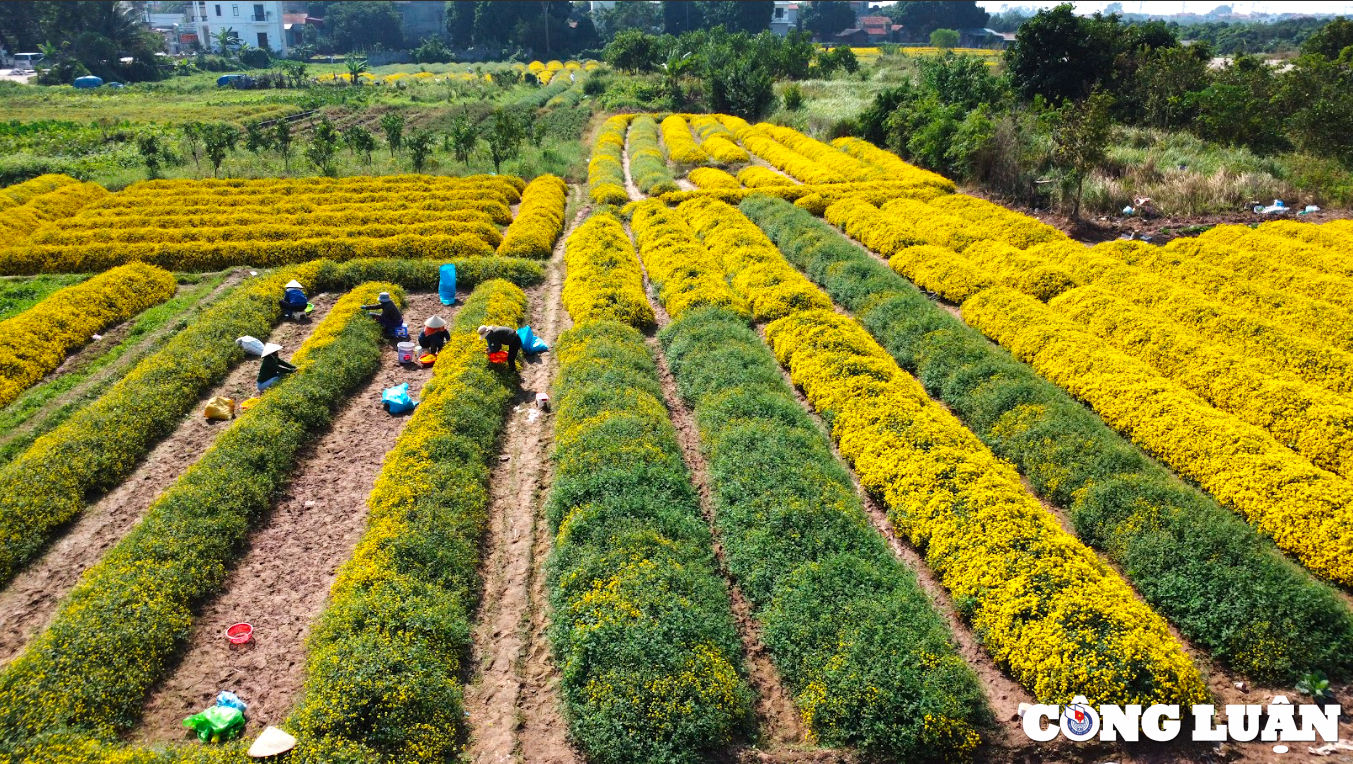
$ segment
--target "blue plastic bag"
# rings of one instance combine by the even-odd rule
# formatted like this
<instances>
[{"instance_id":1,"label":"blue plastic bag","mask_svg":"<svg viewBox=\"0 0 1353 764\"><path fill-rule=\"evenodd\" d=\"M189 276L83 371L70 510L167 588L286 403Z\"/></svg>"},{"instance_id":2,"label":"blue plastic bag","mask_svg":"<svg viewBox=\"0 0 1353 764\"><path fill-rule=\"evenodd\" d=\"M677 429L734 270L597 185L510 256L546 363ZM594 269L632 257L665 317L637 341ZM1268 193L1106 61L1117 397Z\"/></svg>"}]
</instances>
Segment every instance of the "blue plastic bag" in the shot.
<instances>
[{"instance_id":1,"label":"blue plastic bag","mask_svg":"<svg viewBox=\"0 0 1353 764\"><path fill-rule=\"evenodd\" d=\"M522 342L523 351L528 355L535 355L549 350L548 345L535 336L531 328L529 326L518 328L517 333Z\"/></svg>"},{"instance_id":2,"label":"blue plastic bag","mask_svg":"<svg viewBox=\"0 0 1353 764\"><path fill-rule=\"evenodd\" d=\"M382 396L382 405L389 414L398 414L413 410L418 405L418 401L413 401L410 396L408 383L403 383L397 386L383 390Z\"/></svg>"},{"instance_id":3,"label":"blue plastic bag","mask_svg":"<svg viewBox=\"0 0 1353 764\"><path fill-rule=\"evenodd\" d=\"M445 264L440 267L439 295L442 305L454 305L456 301L456 269L454 264Z\"/></svg>"}]
</instances>

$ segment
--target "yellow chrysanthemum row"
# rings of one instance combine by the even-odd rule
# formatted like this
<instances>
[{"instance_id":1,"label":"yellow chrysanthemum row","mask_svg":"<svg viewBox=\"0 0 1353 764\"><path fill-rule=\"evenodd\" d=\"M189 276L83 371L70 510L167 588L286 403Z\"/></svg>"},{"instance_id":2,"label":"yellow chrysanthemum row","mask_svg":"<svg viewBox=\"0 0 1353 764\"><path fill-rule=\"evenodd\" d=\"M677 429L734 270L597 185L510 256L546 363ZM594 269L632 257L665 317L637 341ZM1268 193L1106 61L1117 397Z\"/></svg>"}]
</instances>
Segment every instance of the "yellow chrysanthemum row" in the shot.
<instances>
[{"instance_id":1,"label":"yellow chrysanthemum row","mask_svg":"<svg viewBox=\"0 0 1353 764\"><path fill-rule=\"evenodd\" d=\"M856 323L832 312L824 294L811 287L826 309L810 303L793 307L767 327L767 338L795 381L831 423L833 435L869 490L884 498L896 528L924 550L928 560L973 623L993 656L1040 699L1061 700L1083 693L1097 702L1201 702L1207 695L1202 679L1160 617L1136 600L1130 589L1052 518L1024 489L1016 472L995 456L953 416L931 402L923 389ZM765 236L737 210L708 203L699 229L710 248L721 253L730 283L755 306L758 274L773 253L782 267L790 267ZM752 257L724 250L755 249Z\"/></svg>"},{"instance_id":2,"label":"yellow chrysanthemum row","mask_svg":"<svg viewBox=\"0 0 1353 764\"><path fill-rule=\"evenodd\" d=\"M696 199L682 203L676 211L699 236L709 251L717 255L718 263L729 278L735 291L746 300L756 321L770 321L800 310L831 307L830 300L785 261L778 249L733 207L715 199Z\"/></svg>"},{"instance_id":3,"label":"yellow chrysanthemum row","mask_svg":"<svg viewBox=\"0 0 1353 764\"><path fill-rule=\"evenodd\" d=\"M575 229L566 242L565 261L568 275L562 294L563 305L576 323L604 320L612 320L638 327L652 326L654 322L654 314L645 294L642 274L634 248L620 221L608 212L594 215Z\"/></svg>"},{"instance_id":4,"label":"yellow chrysanthemum row","mask_svg":"<svg viewBox=\"0 0 1353 764\"><path fill-rule=\"evenodd\" d=\"M169 299L176 291L176 281L171 273L148 265L129 264L98 275L85 282L59 290L28 310L0 323L0 406L8 405L23 391L60 365L68 353L87 343L92 335L131 318L148 308Z\"/></svg>"},{"instance_id":5,"label":"yellow chrysanthemum row","mask_svg":"<svg viewBox=\"0 0 1353 764\"><path fill-rule=\"evenodd\" d=\"M497 250L497 255L539 258L547 258L551 255L555 242L563 231L565 210L568 190L564 181L556 176L547 174L536 178L525 188L517 217L504 233Z\"/></svg>"},{"instance_id":6,"label":"yellow chrysanthemum row","mask_svg":"<svg viewBox=\"0 0 1353 764\"><path fill-rule=\"evenodd\" d=\"M627 150L631 175L635 184L643 194L654 195L679 190L659 145L658 126L654 119L647 115L640 115L634 119L630 126Z\"/></svg>"},{"instance_id":7,"label":"yellow chrysanthemum row","mask_svg":"<svg viewBox=\"0 0 1353 764\"><path fill-rule=\"evenodd\" d=\"M1106 346L1105 342L1037 300L1004 287L991 288L964 302L963 319L1034 367L1041 374L1091 405L1105 421L1181 474L1197 482L1222 503L1240 512L1257 528L1315 572L1344 585L1353 584L1353 483L1309 464L1262 429L1216 409L1139 360Z\"/></svg>"},{"instance_id":8,"label":"yellow chrysanthemum row","mask_svg":"<svg viewBox=\"0 0 1353 764\"><path fill-rule=\"evenodd\" d=\"M222 432L205 454L154 501L136 528L89 570L66 598L51 624L5 669L0 686L0 734L12 741L53 729L70 728L105 736L128 729L138 716L147 693L164 674L191 628L193 609L225 582L226 568L240 553L252 522L264 514L305 444L322 431L335 410L369 379L380 364L380 331L360 307L385 290L402 302L402 291L394 283L365 283L339 300L293 357L297 369ZM231 339L217 338L216 343L234 345Z\"/></svg>"},{"instance_id":9,"label":"yellow chrysanthemum row","mask_svg":"<svg viewBox=\"0 0 1353 764\"><path fill-rule=\"evenodd\" d=\"M700 148L706 152L715 164L727 166L743 163L750 161L750 155L737 144L731 132L713 115L692 115L690 125L701 138Z\"/></svg>"},{"instance_id":10,"label":"yellow chrysanthemum row","mask_svg":"<svg viewBox=\"0 0 1353 764\"><path fill-rule=\"evenodd\" d=\"M588 178L591 200L598 204L624 204L629 200L624 171L624 156L626 133L633 115L622 114L610 117L602 125L593 144L591 157L588 168Z\"/></svg>"},{"instance_id":11,"label":"yellow chrysanthemum row","mask_svg":"<svg viewBox=\"0 0 1353 764\"><path fill-rule=\"evenodd\" d=\"M0 213L0 237L8 244L13 244L44 228L49 223L70 218L81 210L106 199L109 195L108 191L98 184L79 182L65 176L54 176L71 182L59 182L51 176L40 176L49 180L6 198L23 198L26 202L4 208ZM36 194L37 189L53 186L48 190Z\"/></svg>"},{"instance_id":12,"label":"yellow chrysanthemum row","mask_svg":"<svg viewBox=\"0 0 1353 764\"><path fill-rule=\"evenodd\" d=\"M1228 344L1297 377L1345 395L1353 391L1353 312L1323 301L1277 290L1208 264L1172 255L1172 251L1139 242L1106 242L1087 249L1075 243L1041 245L1027 251L1059 263L1081 283L1098 283L1112 288L1137 303L1160 311L1216 342Z\"/></svg>"},{"instance_id":13,"label":"yellow chrysanthemum row","mask_svg":"<svg viewBox=\"0 0 1353 764\"><path fill-rule=\"evenodd\" d=\"M698 164L703 164L710 161L710 155L695 142L689 126L684 118L678 115L671 115L664 119L661 124L662 135L669 157L676 163L689 165Z\"/></svg>"},{"instance_id":14,"label":"yellow chrysanthemum row","mask_svg":"<svg viewBox=\"0 0 1353 764\"><path fill-rule=\"evenodd\" d=\"M699 188L704 190L721 189L738 189L742 186L737 178L722 170L710 167L698 167L690 171L687 176L690 181Z\"/></svg>"},{"instance_id":15,"label":"yellow chrysanthemum row","mask_svg":"<svg viewBox=\"0 0 1353 764\"><path fill-rule=\"evenodd\" d=\"M632 214L631 223L641 258L662 302L672 319L677 319L692 309L708 306L721 306L746 319L751 314L746 302L735 294L721 275L722 267L715 256L705 246L677 212L656 201L646 201L638 204Z\"/></svg>"}]
</instances>

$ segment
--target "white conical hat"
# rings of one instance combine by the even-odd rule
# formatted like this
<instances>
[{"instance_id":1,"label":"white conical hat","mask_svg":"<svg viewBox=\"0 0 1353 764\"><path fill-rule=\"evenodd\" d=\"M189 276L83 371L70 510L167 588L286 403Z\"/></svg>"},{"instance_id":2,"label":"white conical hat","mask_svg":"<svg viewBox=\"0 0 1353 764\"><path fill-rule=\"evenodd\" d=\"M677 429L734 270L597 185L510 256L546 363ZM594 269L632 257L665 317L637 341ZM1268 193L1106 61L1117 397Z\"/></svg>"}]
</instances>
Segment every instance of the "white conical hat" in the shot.
<instances>
[{"instance_id":1,"label":"white conical hat","mask_svg":"<svg viewBox=\"0 0 1353 764\"><path fill-rule=\"evenodd\" d=\"M253 758L265 758L278 755L294 748L297 743L297 739L286 732L276 727L268 726L259 736L248 749L247 754Z\"/></svg>"},{"instance_id":2,"label":"white conical hat","mask_svg":"<svg viewBox=\"0 0 1353 764\"><path fill-rule=\"evenodd\" d=\"M434 329L439 329L446 326L446 321L439 316L434 315L425 320L425 326Z\"/></svg>"},{"instance_id":3,"label":"white conical hat","mask_svg":"<svg viewBox=\"0 0 1353 764\"><path fill-rule=\"evenodd\" d=\"M303 285L298 281L293 279L285 285L285 289L286 288L304 289Z\"/></svg>"},{"instance_id":4,"label":"white conical hat","mask_svg":"<svg viewBox=\"0 0 1353 764\"><path fill-rule=\"evenodd\" d=\"M282 349L282 345L271 343L266 343L260 355L261 357L265 357L274 353Z\"/></svg>"}]
</instances>

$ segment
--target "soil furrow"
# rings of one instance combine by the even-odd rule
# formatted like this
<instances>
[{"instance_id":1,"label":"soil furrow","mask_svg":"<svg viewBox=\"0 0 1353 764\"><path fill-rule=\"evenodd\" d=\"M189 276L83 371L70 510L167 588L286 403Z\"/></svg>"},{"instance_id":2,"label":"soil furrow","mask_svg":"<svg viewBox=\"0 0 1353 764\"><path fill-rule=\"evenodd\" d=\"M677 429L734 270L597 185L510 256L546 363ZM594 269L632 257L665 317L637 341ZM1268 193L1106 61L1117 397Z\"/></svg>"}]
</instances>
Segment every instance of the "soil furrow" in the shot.
<instances>
[{"instance_id":1,"label":"soil furrow","mask_svg":"<svg viewBox=\"0 0 1353 764\"><path fill-rule=\"evenodd\" d=\"M748 680L755 693L759 738L755 743L765 751L752 750L737 752L739 760L757 760L761 753L774 754L773 761L817 761L824 751L796 750L809 746L807 734L791 696L784 686L770 653L760 639L760 626L753 613L753 607L727 569L721 538L716 523L707 465L701 448L699 432L693 413L680 397L676 383L660 343L655 336L646 336L646 342L656 359L665 403L676 432L683 457L699 497L702 513L711 530L715 556L720 573L728 583L732 610L746 660ZM657 296L640 257L646 293L660 329L672 321ZM634 240L630 227L625 224L626 233Z\"/></svg>"},{"instance_id":2,"label":"soil furrow","mask_svg":"<svg viewBox=\"0 0 1353 764\"><path fill-rule=\"evenodd\" d=\"M625 148L622 154L622 162L625 179L625 185L628 196L632 201L644 199L645 195L639 190L633 179L631 172L629 144L630 146L629 134L633 126L631 121L631 125L627 126Z\"/></svg>"},{"instance_id":3,"label":"soil furrow","mask_svg":"<svg viewBox=\"0 0 1353 764\"><path fill-rule=\"evenodd\" d=\"M249 735L285 719L302 684L305 661L304 640L315 617L323 610L338 567L349 558L367 523L367 499L388 453L410 417L386 414L379 399L383 389L408 381L414 399L432 374L432 368L398 365L392 344L385 344L381 367L365 387L342 407L328 430L306 447L274 507L249 536L249 549L231 570L220 594L208 601L195 618L191 636L173 673L155 689L146 705L142 724L132 737L142 741L181 739L192 733L183 728L180 720L210 705L218 691L231 690L248 704ZM450 319L456 308L441 305L435 294L410 294L405 314L413 334L433 312ZM249 622L254 628L254 640L242 646L230 645L223 634L230 624Z\"/></svg>"},{"instance_id":4,"label":"soil furrow","mask_svg":"<svg viewBox=\"0 0 1353 764\"><path fill-rule=\"evenodd\" d=\"M557 367L551 352L527 360L504 432L499 462L491 478L490 524L481 571L484 587L473 635L473 664L476 668L475 682L466 688L465 704L473 732L468 759L484 764L504 762L577 763L581 758L568 742L567 729L555 688L557 677L546 636L547 620L543 565L552 545L543 505L550 479L551 416L535 404L536 393L548 391ZM568 321L560 302L564 276L563 253L566 238L590 211L583 207L557 242L544 284L528 290L530 309L528 323L539 338L553 346Z\"/></svg>"},{"instance_id":5,"label":"soil furrow","mask_svg":"<svg viewBox=\"0 0 1353 764\"><path fill-rule=\"evenodd\" d=\"M257 362L243 362L234 368L220 385L203 395L174 432L159 443L121 484L88 507L48 549L16 576L0 594L0 612L6 615L0 627L0 666L14 658L34 635L49 623L62 599L75 585L80 577L133 528L157 497L211 446L215 438L230 423L207 420L201 413L210 397L221 395L241 401L256 395ZM312 323L282 322L269 336L268 341L283 345L283 355L294 353L335 301L327 294L313 297L316 309Z\"/></svg>"}]
</instances>

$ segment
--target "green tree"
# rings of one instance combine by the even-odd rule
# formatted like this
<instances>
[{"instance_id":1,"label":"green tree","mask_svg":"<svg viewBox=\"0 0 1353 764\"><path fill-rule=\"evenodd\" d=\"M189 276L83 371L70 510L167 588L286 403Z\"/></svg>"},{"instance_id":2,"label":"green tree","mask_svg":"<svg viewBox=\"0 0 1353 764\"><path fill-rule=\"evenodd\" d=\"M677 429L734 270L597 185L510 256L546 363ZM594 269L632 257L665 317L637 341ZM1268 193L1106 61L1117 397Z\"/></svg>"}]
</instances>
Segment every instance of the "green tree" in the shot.
<instances>
[{"instance_id":1,"label":"green tree","mask_svg":"<svg viewBox=\"0 0 1353 764\"><path fill-rule=\"evenodd\" d=\"M451 127L449 138L452 150L456 158L468 166L472 155L479 141L479 133L478 128L466 115L462 114L455 119Z\"/></svg>"},{"instance_id":2,"label":"green tree","mask_svg":"<svg viewBox=\"0 0 1353 764\"><path fill-rule=\"evenodd\" d=\"M880 13L889 16L894 22L903 26L914 39L926 39L935 29L985 28L990 17L988 13L973 0L912 2L905 0L880 8Z\"/></svg>"},{"instance_id":3,"label":"green tree","mask_svg":"<svg viewBox=\"0 0 1353 764\"><path fill-rule=\"evenodd\" d=\"M307 64L299 60L281 60L277 65L285 77L291 81L293 87L300 87L304 84L307 74L308 69Z\"/></svg>"},{"instance_id":4,"label":"green tree","mask_svg":"<svg viewBox=\"0 0 1353 764\"><path fill-rule=\"evenodd\" d=\"M598 35L604 40L609 42L617 33L628 30L637 30L653 36L662 33L663 21L661 4L649 2L616 2L613 7L596 14Z\"/></svg>"},{"instance_id":5,"label":"green tree","mask_svg":"<svg viewBox=\"0 0 1353 764\"><path fill-rule=\"evenodd\" d=\"M203 139L206 127L203 123L196 121L189 121L180 127L183 145L186 151L192 158L199 175L201 171L200 163Z\"/></svg>"},{"instance_id":6,"label":"green tree","mask_svg":"<svg viewBox=\"0 0 1353 764\"><path fill-rule=\"evenodd\" d=\"M1301 51L1306 54L1317 55L1330 60L1339 59L1343 50L1353 45L1353 21L1342 16L1338 16L1324 25L1301 45Z\"/></svg>"},{"instance_id":7,"label":"green tree","mask_svg":"<svg viewBox=\"0 0 1353 764\"><path fill-rule=\"evenodd\" d=\"M1283 127L1284 116L1279 106L1280 85L1276 71L1255 56L1240 55L1213 75L1213 82L1208 87L1192 96L1197 112L1191 128L1201 138L1230 146L1245 146L1260 154L1271 154L1291 148Z\"/></svg>"},{"instance_id":8,"label":"green tree","mask_svg":"<svg viewBox=\"0 0 1353 764\"><path fill-rule=\"evenodd\" d=\"M289 158L292 150L293 136L288 122L284 119L278 119L273 126L273 145L284 160L284 168L289 171Z\"/></svg>"},{"instance_id":9,"label":"green tree","mask_svg":"<svg viewBox=\"0 0 1353 764\"><path fill-rule=\"evenodd\" d=\"M244 137L246 149L257 156L263 151L272 147L272 137L258 120L247 123Z\"/></svg>"},{"instance_id":10,"label":"green tree","mask_svg":"<svg viewBox=\"0 0 1353 764\"><path fill-rule=\"evenodd\" d=\"M942 50L946 50L957 47L960 39L959 34L956 30L940 28L935 30L930 33L929 39L931 46L938 48Z\"/></svg>"},{"instance_id":11,"label":"green tree","mask_svg":"<svg viewBox=\"0 0 1353 764\"><path fill-rule=\"evenodd\" d=\"M428 159L433 153L436 135L426 130L419 130L410 135L406 143L410 157L411 165L415 173L421 173L425 167Z\"/></svg>"},{"instance_id":12,"label":"green tree","mask_svg":"<svg viewBox=\"0 0 1353 764\"><path fill-rule=\"evenodd\" d=\"M218 51L223 55L228 56L238 51L241 45L241 41L237 31L230 27L225 27L212 34L212 38Z\"/></svg>"},{"instance_id":13,"label":"green tree","mask_svg":"<svg viewBox=\"0 0 1353 764\"><path fill-rule=\"evenodd\" d=\"M367 68L367 59L354 53L349 53L346 57L344 62L349 76L350 85L357 86L361 84L361 80L360 75L366 72Z\"/></svg>"},{"instance_id":14,"label":"green tree","mask_svg":"<svg viewBox=\"0 0 1353 764\"><path fill-rule=\"evenodd\" d=\"M380 48L398 50L404 47L400 14L393 2L366 0L333 3L325 11L325 32L337 51L347 52Z\"/></svg>"},{"instance_id":15,"label":"green tree","mask_svg":"<svg viewBox=\"0 0 1353 764\"><path fill-rule=\"evenodd\" d=\"M1196 43L1192 46L1168 48L1151 52L1146 64L1138 68L1139 89L1143 94L1143 117L1147 124L1163 129L1185 127L1192 121L1196 112L1197 93L1209 86L1209 51L1206 43Z\"/></svg>"},{"instance_id":16,"label":"green tree","mask_svg":"<svg viewBox=\"0 0 1353 764\"><path fill-rule=\"evenodd\" d=\"M501 164L518 156L521 142L525 139L525 131L521 123L510 111L500 108L495 110L490 120L490 127L487 138L491 161L494 163L495 173L501 173Z\"/></svg>"},{"instance_id":17,"label":"green tree","mask_svg":"<svg viewBox=\"0 0 1353 764\"><path fill-rule=\"evenodd\" d=\"M842 0L817 0L808 5L803 13L802 26L821 39L825 39L845 29L852 27L856 21L855 14L849 3Z\"/></svg>"},{"instance_id":18,"label":"green tree","mask_svg":"<svg viewBox=\"0 0 1353 764\"><path fill-rule=\"evenodd\" d=\"M1335 157L1346 167L1353 169L1353 46L1346 46L1337 58L1332 60L1318 54L1304 55L1297 60L1292 70L1283 77L1283 92L1281 97L1291 115L1287 122L1290 135L1298 148L1313 155Z\"/></svg>"},{"instance_id":19,"label":"green tree","mask_svg":"<svg viewBox=\"0 0 1353 764\"><path fill-rule=\"evenodd\" d=\"M338 132L328 118L323 118L316 126L310 141L305 150L305 157L324 175L333 176L336 170L335 160L340 140Z\"/></svg>"},{"instance_id":20,"label":"green tree","mask_svg":"<svg viewBox=\"0 0 1353 764\"><path fill-rule=\"evenodd\" d=\"M858 71L859 67L858 59L850 46L835 46L829 51L821 52L818 57L818 65L824 76L829 76L838 69L843 69L848 73L852 74Z\"/></svg>"},{"instance_id":21,"label":"green tree","mask_svg":"<svg viewBox=\"0 0 1353 764\"><path fill-rule=\"evenodd\" d=\"M219 122L206 125L202 133L202 140L205 154L213 166L213 178L219 174L220 167L229 152L233 151L236 146L240 136L239 130L234 126L228 123Z\"/></svg>"},{"instance_id":22,"label":"green tree","mask_svg":"<svg viewBox=\"0 0 1353 764\"><path fill-rule=\"evenodd\" d=\"M711 107L714 111L733 114L754 122L760 119L769 112L774 102L773 78L761 65L747 56L727 56L708 65L707 80Z\"/></svg>"},{"instance_id":23,"label":"green tree","mask_svg":"<svg viewBox=\"0 0 1353 764\"><path fill-rule=\"evenodd\" d=\"M376 139L368 129L360 124L354 124L343 131L343 142L355 156L361 155L365 164L369 166L372 164L372 154L376 147Z\"/></svg>"},{"instance_id":24,"label":"green tree","mask_svg":"<svg viewBox=\"0 0 1353 764\"><path fill-rule=\"evenodd\" d=\"M402 114L395 112L388 112L380 119L380 125L383 132L392 157L401 148L403 133L405 125L405 118Z\"/></svg>"},{"instance_id":25,"label":"green tree","mask_svg":"<svg viewBox=\"0 0 1353 764\"><path fill-rule=\"evenodd\" d=\"M156 134L148 133L137 138L137 148L146 167L147 179L154 179L159 177L161 168L165 158L165 153Z\"/></svg>"},{"instance_id":26,"label":"green tree","mask_svg":"<svg viewBox=\"0 0 1353 764\"><path fill-rule=\"evenodd\" d=\"M1062 173L1064 191L1070 194L1072 202L1071 214L1073 219L1078 219L1085 180L1106 156L1111 132L1110 110L1113 96L1097 91L1084 101L1065 103L1052 117L1053 162Z\"/></svg>"},{"instance_id":27,"label":"green tree","mask_svg":"<svg viewBox=\"0 0 1353 764\"><path fill-rule=\"evenodd\" d=\"M618 33L603 51L603 58L608 64L617 69L634 73L651 71L656 67L660 57L657 38L637 30L631 29Z\"/></svg>"},{"instance_id":28,"label":"green tree","mask_svg":"<svg viewBox=\"0 0 1353 764\"><path fill-rule=\"evenodd\" d=\"M1006 70L1016 90L1030 101L1037 95L1054 102L1084 98L1095 84L1108 76L1113 60L1112 46L1096 32L1100 30L1088 20L1076 15L1070 2L1042 10L1020 27L1014 43L1005 52Z\"/></svg>"}]
</instances>

